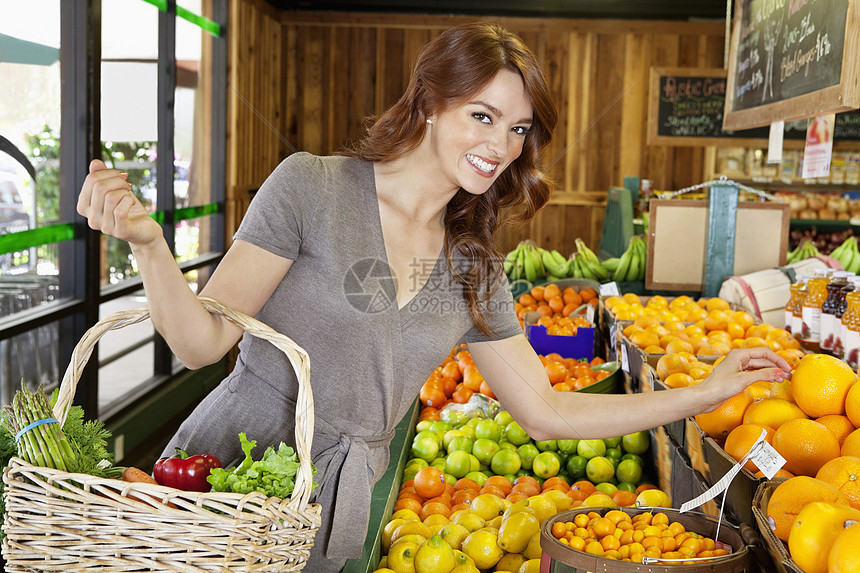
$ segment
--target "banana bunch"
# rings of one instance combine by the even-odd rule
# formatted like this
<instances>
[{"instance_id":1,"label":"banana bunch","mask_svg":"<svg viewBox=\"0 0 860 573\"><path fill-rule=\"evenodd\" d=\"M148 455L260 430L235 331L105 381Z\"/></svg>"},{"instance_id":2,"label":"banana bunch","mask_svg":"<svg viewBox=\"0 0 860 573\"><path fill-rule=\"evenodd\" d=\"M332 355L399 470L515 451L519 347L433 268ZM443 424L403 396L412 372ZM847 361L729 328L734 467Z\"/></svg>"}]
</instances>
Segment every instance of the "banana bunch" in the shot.
<instances>
[{"instance_id":1,"label":"banana bunch","mask_svg":"<svg viewBox=\"0 0 860 573\"><path fill-rule=\"evenodd\" d=\"M567 276L594 280L600 282L605 282L609 280L610 273L599 260L596 254L578 237L575 241L577 251L568 261L568 267Z\"/></svg>"},{"instance_id":2,"label":"banana bunch","mask_svg":"<svg viewBox=\"0 0 860 573\"><path fill-rule=\"evenodd\" d=\"M513 250L507 254L503 263L505 273L510 281L524 279L531 283L539 279L559 280L567 277L567 260L558 250L547 250L539 247L530 241L523 241Z\"/></svg>"},{"instance_id":3,"label":"banana bunch","mask_svg":"<svg viewBox=\"0 0 860 573\"><path fill-rule=\"evenodd\" d=\"M852 272L856 274L860 272L860 251L858 251L858 245L856 237L851 235L830 253L830 256L838 260L842 266L844 270Z\"/></svg>"},{"instance_id":4,"label":"banana bunch","mask_svg":"<svg viewBox=\"0 0 860 573\"><path fill-rule=\"evenodd\" d=\"M800 245L793 250L787 253L787 259L786 264L791 264L820 254L820 252L813 242L805 239ZM836 248L838 249L842 246Z\"/></svg>"},{"instance_id":5,"label":"banana bunch","mask_svg":"<svg viewBox=\"0 0 860 573\"><path fill-rule=\"evenodd\" d=\"M627 249L620 257L603 261L603 265L612 272L612 279L617 282L643 281L645 277L647 244L641 236L633 236Z\"/></svg>"}]
</instances>

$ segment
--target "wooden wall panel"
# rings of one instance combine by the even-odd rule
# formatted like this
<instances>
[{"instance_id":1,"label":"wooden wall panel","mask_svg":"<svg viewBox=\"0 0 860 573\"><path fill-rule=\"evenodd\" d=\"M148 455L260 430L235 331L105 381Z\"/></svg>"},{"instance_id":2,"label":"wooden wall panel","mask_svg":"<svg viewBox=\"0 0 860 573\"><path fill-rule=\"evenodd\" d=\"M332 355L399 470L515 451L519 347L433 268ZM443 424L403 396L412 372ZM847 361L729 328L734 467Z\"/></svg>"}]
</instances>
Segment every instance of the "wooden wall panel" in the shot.
<instances>
[{"instance_id":1,"label":"wooden wall panel","mask_svg":"<svg viewBox=\"0 0 860 573\"><path fill-rule=\"evenodd\" d=\"M531 224L516 229L502 228L498 235L500 249L508 250L527 237L538 241L543 246L569 252L576 237L582 237L592 248L598 248L608 187L622 185L625 176L635 175L652 180L656 189L676 189L703 182L709 170L706 160L713 151L694 147L648 146L646 136L650 68L657 66L722 67L724 56L724 22L684 22L494 18L499 23L521 36L539 59L559 110L559 122L553 140L544 153L541 163L556 185L551 203ZM245 191L257 187L284 156L299 150L327 154L361 135L365 120L392 105L402 94L421 46L447 28L475 17L349 13L277 12L263 0L231 1L228 124L228 183L240 202Z\"/></svg>"}]
</instances>

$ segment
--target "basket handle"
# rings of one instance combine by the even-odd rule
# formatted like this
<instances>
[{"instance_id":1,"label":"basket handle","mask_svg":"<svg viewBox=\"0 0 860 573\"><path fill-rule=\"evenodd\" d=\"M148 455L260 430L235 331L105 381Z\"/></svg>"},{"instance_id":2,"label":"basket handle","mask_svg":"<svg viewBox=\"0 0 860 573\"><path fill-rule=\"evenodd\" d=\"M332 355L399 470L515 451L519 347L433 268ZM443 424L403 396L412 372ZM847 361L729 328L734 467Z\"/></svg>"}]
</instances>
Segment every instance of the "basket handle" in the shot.
<instances>
[{"instance_id":1,"label":"basket handle","mask_svg":"<svg viewBox=\"0 0 860 573\"><path fill-rule=\"evenodd\" d=\"M299 385L296 408L296 428L295 432L296 450L300 462L290 503L303 508L308 504L313 484L313 474L310 452L314 429L314 404L310 381L310 360L307 352L286 336L277 332L260 321L225 306L211 298L199 296L199 300L208 312L221 315L250 334L268 341L285 354L294 368ZM143 305L132 309L115 312L101 320L88 330L74 348L69 365L65 372L59 388L58 398L53 408L54 417L64 424L75 394L77 384L97 342L107 332L144 321L149 317L149 305Z\"/></svg>"}]
</instances>

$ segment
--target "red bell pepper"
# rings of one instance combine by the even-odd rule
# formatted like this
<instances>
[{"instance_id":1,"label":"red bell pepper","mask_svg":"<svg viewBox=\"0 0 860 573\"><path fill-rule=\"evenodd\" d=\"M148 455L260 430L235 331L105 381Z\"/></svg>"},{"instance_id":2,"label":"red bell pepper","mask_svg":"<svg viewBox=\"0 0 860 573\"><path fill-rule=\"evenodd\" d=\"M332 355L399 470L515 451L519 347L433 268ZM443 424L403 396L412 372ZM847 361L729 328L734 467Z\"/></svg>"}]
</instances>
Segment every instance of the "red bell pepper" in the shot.
<instances>
[{"instance_id":1,"label":"red bell pepper","mask_svg":"<svg viewBox=\"0 0 860 573\"><path fill-rule=\"evenodd\" d=\"M176 448L176 454L172 457L159 459L154 465L153 476L159 484L187 491L207 492L211 490L211 486L206 479L212 468L218 468L222 467L220 460L216 456L209 454L203 454L190 456L180 448Z\"/></svg>"}]
</instances>

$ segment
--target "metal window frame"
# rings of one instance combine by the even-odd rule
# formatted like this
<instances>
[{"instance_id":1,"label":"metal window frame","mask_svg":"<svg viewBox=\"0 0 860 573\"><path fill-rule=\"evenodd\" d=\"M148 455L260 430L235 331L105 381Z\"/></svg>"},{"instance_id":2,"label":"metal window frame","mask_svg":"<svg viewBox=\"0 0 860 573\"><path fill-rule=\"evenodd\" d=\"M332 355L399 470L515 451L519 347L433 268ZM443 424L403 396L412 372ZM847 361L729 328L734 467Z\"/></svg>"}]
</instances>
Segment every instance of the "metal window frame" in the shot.
<instances>
[{"instance_id":1,"label":"metal window frame","mask_svg":"<svg viewBox=\"0 0 860 573\"><path fill-rule=\"evenodd\" d=\"M64 0L60 4L61 32L60 68L61 72L60 193L61 221L74 222L75 239L58 243L61 264L59 301L10 317L0 328L0 338L7 338L58 321L60 333L59 361L62 368L70 362L73 349L88 329L98 322L101 304L140 290L143 283L139 276L117 285L99 286L101 234L90 229L76 211L77 194L86 176L90 159L101 155L100 119L101 109L101 0ZM225 193L227 48L226 40L227 0L212 0L212 20L220 26L220 35L212 41L212 113L211 202L220 205L213 218L209 251L196 259L182 263L179 268L184 272L216 264L222 258L225 245L224 218ZM163 228L171 250L174 244L173 151L175 60L176 0L166 0L166 10L159 10L158 172L162 174L157 181L158 204L164 206ZM106 419L126 415L141 397L131 394L125 404L112 405L107 412L98 412L99 362L90 360L78 381L75 403L83 407L86 417ZM173 368L172 354L164 339L155 335L154 377L144 384L148 390L164 387L180 373ZM109 358L108 362L118 359L119 353ZM134 351L132 344L126 352Z\"/></svg>"}]
</instances>

